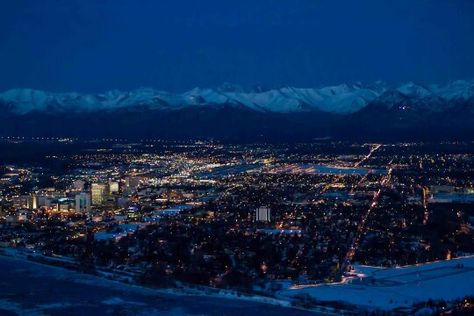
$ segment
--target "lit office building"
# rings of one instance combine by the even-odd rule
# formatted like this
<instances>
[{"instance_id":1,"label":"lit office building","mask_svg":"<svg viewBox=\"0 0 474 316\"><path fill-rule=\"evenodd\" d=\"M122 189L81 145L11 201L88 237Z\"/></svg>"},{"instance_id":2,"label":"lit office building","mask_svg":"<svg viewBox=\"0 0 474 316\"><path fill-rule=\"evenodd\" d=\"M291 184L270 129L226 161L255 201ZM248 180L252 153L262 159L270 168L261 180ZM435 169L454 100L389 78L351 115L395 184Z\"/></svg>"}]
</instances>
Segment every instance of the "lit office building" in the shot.
<instances>
[{"instance_id":1,"label":"lit office building","mask_svg":"<svg viewBox=\"0 0 474 316\"><path fill-rule=\"evenodd\" d=\"M28 199L28 208L31 209L37 209L39 204L38 201L38 197L36 193L32 193Z\"/></svg>"},{"instance_id":2,"label":"lit office building","mask_svg":"<svg viewBox=\"0 0 474 316\"><path fill-rule=\"evenodd\" d=\"M105 201L106 203L108 192L108 185L105 184L93 183L91 187L91 197L92 205L102 205Z\"/></svg>"},{"instance_id":3,"label":"lit office building","mask_svg":"<svg viewBox=\"0 0 474 316\"><path fill-rule=\"evenodd\" d=\"M84 192L80 193L75 196L75 208L76 212L89 212L91 209L91 199L89 194Z\"/></svg>"},{"instance_id":4,"label":"lit office building","mask_svg":"<svg viewBox=\"0 0 474 316\"><path fill-rule=\"evenodd\" d=\"M109 182L109 192L110 194L119 193L119 183L117 182L111 182L113 181Z\"/></svg>"}]
</instances>

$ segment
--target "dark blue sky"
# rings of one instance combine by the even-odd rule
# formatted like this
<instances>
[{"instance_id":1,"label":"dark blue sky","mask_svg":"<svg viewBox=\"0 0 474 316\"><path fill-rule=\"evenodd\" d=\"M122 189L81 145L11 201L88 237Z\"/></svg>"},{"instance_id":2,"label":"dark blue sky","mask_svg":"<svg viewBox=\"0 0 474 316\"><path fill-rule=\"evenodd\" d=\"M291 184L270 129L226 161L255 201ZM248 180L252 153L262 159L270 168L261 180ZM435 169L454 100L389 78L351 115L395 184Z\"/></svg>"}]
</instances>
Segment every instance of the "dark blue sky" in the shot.
<instances>
[{"instance_id":1,"label":"dark blue sky","mask_svg":"<svg viewBox=\"0 0 474 316\"><path fill-rule=\"evenodd\" d=\"M170 1L130 0L1 0L0 5L0 90L23 87L60 91L96 92L111 89L131 89L144 86L176 91L182 91L196 86L211 87L227 82L248 86L259 84L266 86L290 85L304 87L360 81L365 82L380 80L395 82L411 80L424 83L474 78L474 0L433 1L399 0L395 1L239 0L174 0Z\"/></svg>"}]
</instances>

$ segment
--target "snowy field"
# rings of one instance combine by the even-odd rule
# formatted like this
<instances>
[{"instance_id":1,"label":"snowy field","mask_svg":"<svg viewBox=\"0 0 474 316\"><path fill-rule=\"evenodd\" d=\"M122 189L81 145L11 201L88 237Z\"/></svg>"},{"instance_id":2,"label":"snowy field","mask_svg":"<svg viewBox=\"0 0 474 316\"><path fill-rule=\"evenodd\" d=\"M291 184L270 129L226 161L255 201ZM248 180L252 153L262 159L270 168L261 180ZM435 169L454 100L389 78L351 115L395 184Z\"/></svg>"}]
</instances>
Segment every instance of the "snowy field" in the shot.
<instances>
[{"instance_id":1,"label":"snowy field","mask_svg":"<svg viewBox=\"0 0 474 316\"><path fill-rule=\"evenodd\" d=\"M8 257L0 256L0 315L65 315L108 315L122 314L127 315L238 315L254 314L267 315L294 315L319 314L296 309L288 308L295 295L307 294L320 302L340 302L356 305L363 309L381 309L410 308L413 304L433 299L455 300L474 294L474 256L419 265L396 268L382 268L366 266L355 266L354 277L347 278L344 283L291 287L278 293L278 299L274 299L257 296L237 296L225 291L205 295L197 293L181 293L177 290L167 289L153 289L121 283L61 268L31 262L18 256Z\"/></svg>"},{"instance_id":2,"label":"snowy field","mask_svg":"<svg viewBox=\"0 0 474 316\"><path fill-rule=\"evenodd\" d=\"M427 301L431 299L455 300L470 295L474 295L474 256L450 260L396 268L381 268L365 266L355 266L355 272L358 276L347 280L343 283L294 287L279 293L282 297L292 297L296 295L307 294L320 301L338 301L373 309L382 309L387 310L402 307L409 307L416 303Z\"/></svg>"},{"instance_id":3,"label":"snowy field","mask_svg":"<svg viewBox=\"0 0 474 316\"><path fill-rule=\"evenodd\" d=\"M141 287L104 279L61 268L40 264L16 257L0 256L0 315L159 315L294 315L320 315L307 311L279 306L275 302L266 305L262 297L237 298L223 293L206 296L190 295L181 295L163 290Z\"/></svg>"}]
</instances>

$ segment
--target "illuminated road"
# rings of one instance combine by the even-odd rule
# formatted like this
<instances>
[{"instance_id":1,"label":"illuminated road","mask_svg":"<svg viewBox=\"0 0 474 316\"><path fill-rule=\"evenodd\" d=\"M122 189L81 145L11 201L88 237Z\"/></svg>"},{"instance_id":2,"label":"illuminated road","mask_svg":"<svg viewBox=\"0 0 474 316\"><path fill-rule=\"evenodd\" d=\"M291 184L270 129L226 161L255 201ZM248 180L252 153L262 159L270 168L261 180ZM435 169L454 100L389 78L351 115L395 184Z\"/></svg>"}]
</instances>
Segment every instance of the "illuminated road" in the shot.
<instances>
[{"instance_id":1,"label":"illuminated road","mask_svg":"<svg viewBox=\"0 0 474 316\"><path fill-rule=\"evenodd\" d=\"M369 207L362 217L357 227L356 234L341 266L341 271L343 272L346 270L347 266L352 260L355 255L359 245L362 236L364 231L366 222L373 209L378 205L378 201L383 187L387 185L390 182L393 169L389 167L387 175L382 178L380 182L380 188L374 194L371 202Z\"/></svg>"},{"instance_id":2,"label":"illuminated road","mask_svg":"<svg viewBox=\"0 0 474 316\"><path fill-rule=\"evenodd\" d=\"M429 211L428 207L429 189L425 186L423 186L422 189L422 203L424 210L423 221L423 225L425 225L428 223L430 214ZM423 159L424 158L421 158L419 162L419 167L422 172L424 168Z\"/></svg>"},{"instance_id":3,"label":"illuminated road","mask_svg":"<svg viewBox=\"0 0 474 316\"><path fill-rule=\"evenodd\" d=\"M355 163L353 168L356 168L369 159L377 150L383 146L382 144L376 144L371 148L370 152L359 161ZM342 179L345 175L343 174L338 176L333 180L333 181L326 185L324 187L321 191L321 193L324 193L331 188L334 184L338 183L340 179ZM357 187L362 183L363 183L369 174L364 175L362 178L356 186ZM352 194L355 188L354 187L351 191Z\"/></svg>"},{"instance_id":4,"label":"illuminated road","mask_svg":"<svg viewBox=\"0 0 474 316\"><path fill-rule=\"evenodd\" d=\"M382 147L382 144L375 144L375 146L371 148L370 152L365 156L358 162L354 165L354 167L358 167L359 166L371 157L373 153L377 151L378 149Z\"/></svg>"},{"instance_id":5,"label":"illuminated road","mask_svg":"<svg viewBox=\"0 0 474 316\"><path fill-rule=\"evenodd\" d=\"M363 214L356 231L356 235L353 240L346 255L344 260L341 265L341 272L345 271L349 262L351 262L358 248L361 237L364 231L366 221L372 210L377 206L379 197L381 193L382 188L389 182L391 178L392 168L390 167L394 159L392 159L388 164L389 167L387 175L381 178L380 183L380 189L376 192L375 192L369 207L367 211ZM383 146L382 144L376 144L371 148L370 152L359 161L355 163L354 167L357 167L361 165L366 161L371 158L373 154ZM343 175L341 175L334 180L323 188L322 193L323 193L327 190L333 185L339 181ZM352 188L351 193L353 193L356 188L360 187L365 180L366 180L368 175L363 176L359 182Z\"/></svg>"},{"instance_id":6,"label":"illuminated road","mask_svg":"<svg viewBox=\"0 0 474 316\"><path fill-rule=\"evenodd\" d=\"M427 187L423 187L423 194L422 199L424 211L423 221L423 225L425 225L428 223L429 219L429 215L430 215L428 207L428 200L427 202L429 195L429 190Z\"/></svg>"}]
</instances>

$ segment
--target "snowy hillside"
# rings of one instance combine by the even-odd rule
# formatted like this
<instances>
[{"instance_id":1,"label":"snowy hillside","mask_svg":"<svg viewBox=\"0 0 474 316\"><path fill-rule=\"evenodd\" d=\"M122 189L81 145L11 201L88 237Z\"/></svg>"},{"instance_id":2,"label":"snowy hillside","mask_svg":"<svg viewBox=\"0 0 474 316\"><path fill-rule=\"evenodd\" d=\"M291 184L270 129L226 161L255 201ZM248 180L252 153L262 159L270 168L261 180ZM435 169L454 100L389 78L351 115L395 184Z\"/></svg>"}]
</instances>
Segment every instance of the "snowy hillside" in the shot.
<instances>
[{"instance_id":1,"label":"snowy hillside","mask_svg":"<svg viewBox=\"0 0 474 316\"><path fill-rule=\"evenodd\" d=\"M397 308L405 308L408 312L414 304L425 302L431 299L436 300L442 299L448 301L455 300L474 295L474 283L469 281L474 278L474 257L470 256L449 260L411 266L392 268L386 268L363 266L356 266L353 272L353 277L345 278L344 282L330 284L308 285L300 285L280 292L281 297L292 297L303 294L307 294L320 301L339 301L351 304L371 310L377 309L386 310L393 310Z\"/></svg>"},{"instance_id":2,"label":"snowy hillside","mask_svg":"<svg viewBox=\"0 0 474 316\"><path fill-rule=\"evenodd\" d=\"M15 113L22 114L34 111L72 111L76 112L104 110L113 110L125 108L143 108L159 110L170 110L196 106L213 107L223 105L241 107L262 112L274 112L281 113L315 111L321 111L342 114L347 114L356 112L373 102L378 104L382 103L388 107L403 100L411 100L418 104L425 104L424 108L429 108L432 101L435 110L440 108L440 103L454 101L467 100L474 97L474 81L457 81L444 85L421 85L410 82L397 86L391 86L381 81L366 85L356 84L352 85L344 84L319 88L300 88L286 87L269 90L247 91L239 87L227 84L215 89L207 89L196 88L180 94L167 92L149 88L143 88L126 92L114 90L98 94L60 93L53 93L29 89L14 89L0 93L0 104Z\"/></svg>"}]
</instances>

